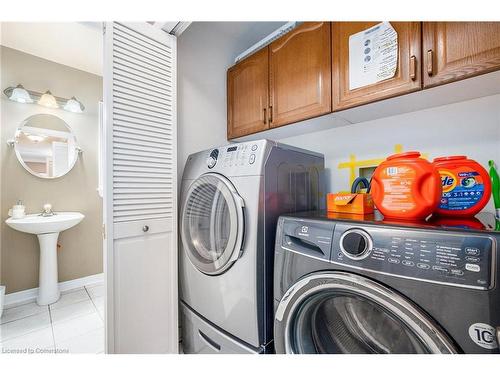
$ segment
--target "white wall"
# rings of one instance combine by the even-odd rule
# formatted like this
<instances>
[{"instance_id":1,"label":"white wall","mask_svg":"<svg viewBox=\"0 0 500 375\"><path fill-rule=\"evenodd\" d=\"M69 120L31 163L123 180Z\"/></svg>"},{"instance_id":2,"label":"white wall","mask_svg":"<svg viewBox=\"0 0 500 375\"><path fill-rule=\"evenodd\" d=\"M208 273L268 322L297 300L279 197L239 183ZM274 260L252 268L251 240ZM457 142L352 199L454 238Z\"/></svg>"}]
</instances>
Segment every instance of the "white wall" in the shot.
<instances>
[{"instance_id":1,"label":"white wall","mask_svg":"<svg viewBox=\"0 0 500 375\"><path fill-rule=\"evenodd\" d=\"M385 157L393 153L395 144L401 144L404 150L419 150L432 158L443 155L464 154L486 166L489 159L493 159L500 165L500 94L375 120L343 126L325 130L294 137L280 139L280 141L319 152L324 153L327 170L327 187L329 191L349 190L349 171L337 169L339 162L348 161L351 154L355 154L358 159ZM187 156L191 153L227 143L226 134L226 70L232 63L235 56L259 39L257 29L264 36L279 26L265 23L193 23L179 39L179 151L178 158L180 175L182 173ZM319 122L319 118L308 121Z\"/></svg>"},{"instance_id":2,"label":"white wall","mask_svg":"<svg viewBox=\"0 0 500 375\"><path fill-rule=\"evenodd\" d=\"M493 159L500 166L500 94L482 98L380 119L350 125L295 137L280 139L281 142L324 153L327 170L327 191L349 190L349 169L338 169L339 163L348 161L352 153L358 159L382 158L392 154L396 144L402 144L404 151L415 150L428 154L428 159L448 155L465 155L479 162L486 168L488 160ZM486 209L493 210L492 200Z\"/></svg>"},{"instance_id":3,"label":"white wall","mask_svg":"<svg viewBox=\"0 0 500 375\"><path fill-rule=\"evenodd\" d=\"M179 176L181 176L185 163L189 154L209 148L227 143L226 134L226 69L234 63L234 58L250 46L282 25L284 22L195 22L178 38L178 150Z\"/></svg>"}]
</instances>

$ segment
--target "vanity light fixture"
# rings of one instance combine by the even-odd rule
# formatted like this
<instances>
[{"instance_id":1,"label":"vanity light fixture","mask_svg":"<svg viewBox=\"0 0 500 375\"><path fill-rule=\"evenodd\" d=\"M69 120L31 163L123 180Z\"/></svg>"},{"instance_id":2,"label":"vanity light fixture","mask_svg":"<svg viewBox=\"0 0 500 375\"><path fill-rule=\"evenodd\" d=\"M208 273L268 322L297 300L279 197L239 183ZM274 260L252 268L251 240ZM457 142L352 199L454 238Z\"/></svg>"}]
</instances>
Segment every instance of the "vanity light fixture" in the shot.
<instances>
[{"instance_id":1,"label":"vanity light fixture","mask_svg":"<svg viewBox=\"0 0 500 375\"><path fill-rule=\"evenodd\" d=\"M42 93L26 89L20 84L15 87L7 87L3 92L9 99L21 103L36 103L51 108L61 108L67 111L75 113L82 113L85 109L84 105L74 96L69 99L55 96L48 90L44 93Z\"/></svg>"},{"instance_id":2,"label":"vanity light fixture","mask_svg":"<svg viewBox=\"0 0 500 375\"><path fill-rule=\"evenodd\" d=\"M19 84L14 88L7 88L4 92L7 97L11 100L21 103L33 103L33 100L31 96L27 90L20 84Z\"/></svg>"},{"instance_id":3,"label":"vanity light fixture","mask_svg":"<svg viewBox=\"0 0 500 375\"><path fill-rule=\"evenodd\" d=\"M65 110L76 113L82 113L84 108L83 104L79 101L73 96L72 98L67 101L63 108Z\"/></svg>"},{"instance_id":4,"label":"vanity light fixture","mask_svg":"<svg viewBox=\"0 0 500 375\"><path fill-rule=\"evenodd\" d=\"M58 108L59 106L57 103L56 99L51 93L48 89L40 98L37 103L43 106L51 108Z\"/></svg>"}]
</instances>

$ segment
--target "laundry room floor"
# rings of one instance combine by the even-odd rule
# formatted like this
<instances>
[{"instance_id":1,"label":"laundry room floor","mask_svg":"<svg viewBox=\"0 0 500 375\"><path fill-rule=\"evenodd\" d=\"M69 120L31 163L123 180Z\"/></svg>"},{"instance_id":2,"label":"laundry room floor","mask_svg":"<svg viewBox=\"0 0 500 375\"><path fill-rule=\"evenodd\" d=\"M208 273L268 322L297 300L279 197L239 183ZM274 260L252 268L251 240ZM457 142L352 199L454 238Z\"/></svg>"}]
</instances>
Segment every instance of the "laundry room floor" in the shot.
<instances>
[{"instance_id":1,"label":"laundry room floor","mask_svg":"<svg viewBox=\"0 0 500 375\"><path fill-rule=\"evenodd\" d=\"M0 345L1 353L104 353L104 287L102 282L63 292L60 299L55 303L48 306L39 306L34 302L23 304L5 309L1 318L0 331Z\"/></svg>"}]
</instances>

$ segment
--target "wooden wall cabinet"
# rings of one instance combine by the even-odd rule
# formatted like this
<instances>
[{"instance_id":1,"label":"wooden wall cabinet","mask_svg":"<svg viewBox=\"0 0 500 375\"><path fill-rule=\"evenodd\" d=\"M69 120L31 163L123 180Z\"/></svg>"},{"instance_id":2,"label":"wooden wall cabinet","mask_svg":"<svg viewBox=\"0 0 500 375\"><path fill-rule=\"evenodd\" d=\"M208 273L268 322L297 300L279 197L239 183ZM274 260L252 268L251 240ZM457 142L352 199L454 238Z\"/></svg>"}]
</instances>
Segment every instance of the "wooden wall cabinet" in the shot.
<instances>
[{"instance_id":1,"label":"wooden wall cabinet","mask_svg":"<svg viewBox=\"0 0 500 375\"><path fill-rule=\"evenodd\" d=\"M272 128L318 116L331 112L331 63L330 40L330 22L306 22L272 43L269 47L269 63L270 123Z\"/></svg>"},{"instance_id":2,"label":"wooden wall cabinet","mask_svg":"<svg viewBox=\"0 0 500 375\"><path fill-rule=\"evenodd\" d=\"M423 22L423 82L425 88L447 83L500 69L500 22Z\"/></svg>"},{"instance_id":3,"label":"wooden wall cabinet","mask_svg":"<svg viewBox=\"0 0 500 375\"><path fill-rule=\"evenodd\" d=\"M369 85L353 89L349 88L349 37L373 26L379 22L305 22L267 46L230 68L227 73L228 139L236 138L333 112L342 110L466 78L500 69L500 22L390 22L398 35L398 63L394 77Z\"/></svg>"},{"instance_id":4,"label":"wooden wall cabinet","mask_svg":"<svg viewBox=\"0 0 500 375\"><path fill-rule=\"evenodd\" d=\"M335 111L353 107L379 100L416 91L421 89L421 22L390 22L398 35L398 64L394 77L366 86L350 90L349 85L349 36L367 29L380 22L332 22L332 57L333 79L333 110Z\"/></svg>"},{"instance_id":5,"label":"wooden wall cabinet","mask_svg":"<svg viewBox=\"0 0 500 375\"><path fill-rule=\"evenodd\" d=\"M228 120L227 133L228 140L234 138L254 133L265 130L269 128L268 119L268 109L269 95L268 80L269 82L268 48L264 48L230 68L227 73L227 116Z\"/></svg>"}]
</instances>

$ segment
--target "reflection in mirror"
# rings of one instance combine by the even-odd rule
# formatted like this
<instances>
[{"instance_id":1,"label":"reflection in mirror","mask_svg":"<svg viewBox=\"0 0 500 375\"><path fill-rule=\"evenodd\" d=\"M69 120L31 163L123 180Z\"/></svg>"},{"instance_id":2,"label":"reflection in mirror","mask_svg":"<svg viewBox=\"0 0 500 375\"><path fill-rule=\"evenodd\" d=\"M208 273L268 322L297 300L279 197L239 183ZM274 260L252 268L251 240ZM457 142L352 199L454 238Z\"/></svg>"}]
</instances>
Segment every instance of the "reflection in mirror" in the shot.
<instances>
[{"instance_id":1,"label":"reflection in mirror","mask_svg":"<svg viewBox=\"0 0 500 375\"><path fill-rule=\"evenodd\" d=\"M63 176L71 170L75 164L78 154L76 139L70 128L63 120L56 116L48 114L37 114L26 119L16 132L15 141L15 149L18 160L24 167L28 171L34 175L43 178L55 178Z\"/></svg>"}]
</instances>

